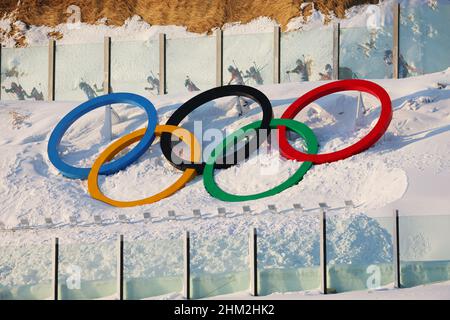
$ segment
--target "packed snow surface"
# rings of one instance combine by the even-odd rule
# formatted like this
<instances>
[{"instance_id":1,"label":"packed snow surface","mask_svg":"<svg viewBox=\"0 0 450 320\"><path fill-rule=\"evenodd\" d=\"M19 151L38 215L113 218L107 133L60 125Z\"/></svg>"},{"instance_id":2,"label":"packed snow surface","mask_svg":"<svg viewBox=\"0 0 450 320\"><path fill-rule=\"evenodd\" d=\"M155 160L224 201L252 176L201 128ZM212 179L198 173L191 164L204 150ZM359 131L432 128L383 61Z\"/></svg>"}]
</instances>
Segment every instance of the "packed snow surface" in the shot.
<instances>
[{"instance_id":1,"label":"packed snow surface","mask_svg":"<svg viewBox=\"0 0 450 320\"><path fill-rule=\"evenodd\" d=\"M246 203L226 203L215 199L206 192L201 177L197 177L173 196L151 205L124 209L112 207L89 197L85 181L68 179L60 174L47 159L47 144L50 134L60 119L78 104L73 102L0 102L1 153L0 158L0 220L9 229L16 228L24 217L30 221L31 230L2 231L1 276L5 284L33 284L48 273L50 239L59 236L61 243L102 243L84 250L80 265L106 277L114 272L115 258L112 241L121 233L130 241L149 241L146 247L153 263L150 269L145 261L136 262L132 271L138 274L144 269L159 274L178 270L167 256L169 250L180 250L181 234L187 230L202 244L194 248L193 265L208 265L204 272L230 272L245 268L248 229L256 226L260 234L261 264L271 267L317 266L319 242L318 223L319 202L329 203L331 216L328 233L330 263L386 263L391 261L392 243L390 231L374 217L390 216L393 208L400 209L404 215L448 214L450 177L450 70L416 78L375 81L387 90L392 100L394 111L393 120L384 137L369 150L345 160L313 167L299 184L273 197ZM355 123L358 93L350 91L321 98L310 105L296 118L314 129L320 144L320 152L337 150L356 142L373 127L380 110L378 100L363 93L365 114ZM157 142L136 162L117 174L99 179L101 190L110 197L125 200L134 199L155 194L175 181L181 174L164 159ZM282 182L299 167L299 163L282 159L274 146L272 151L253 156L250 161L226 170L216 171L216 181L227 191L238 194L261 192ZM80 118L64 136L60 149L63 161L80 166L90 166L99 153L110 143L102 137L104 112L103 107ZM259 107L253 102L248 113L239 118L232 99L220 99L209 103L196 110L181 125L193 131L195 121L203 120L203 130L214 128L228 133L261 118ZM312 82L263 86L259 88L270 98L277 118L298 97L323 83ZM113 125L114 139L146 125L146 114L138 108L122 105L113 105L122 120ZM150 98L158 110L159 123L165 123L171 113L192 96L184 94ZM426 240L420 241L420 233L410 246L426 252ZM305 209L303 215L291 209L294 203L301 203ZM177 221L167 221L167 210L176 210ZM356 207L348 212L342 204L350 198ZM217 207L226 207L227 217L218 217ZM201 209L203 219L194 219L192 209ZM267 204L276 204L279 214L267 211ZM242 214L242 205L251 205L252 214ZM146 222L142 216L146 211L152 215L153 222ZM55 225L52 229L45 226L45 218L51 218ZM94 224L94 215L100 215L104 225ZM86 266L99 259L102 268ZM78 220L75 226L69 222L72 215ZM120 221L119 215L124 215L129 222ZM301 149L301 139L294 142ZM37 245L46 245L39 251Z\"/></svg>"},{"instance_id":2,"label":"packed snow surface","mask_svg":"<svg viewBox=\"0 0 450 320\"><path fill-rule=\"evenodd\" d=\"M329 262L340 264L386 263L391 261L392 241L389 228L374 217L390 216L393 208L405 215L448 215L450 199L450 69L430 75L399 80L376 80L391 96L394 109L393 119L385 136L369 150L343 161L314 166L299 184L274 197L247 203L225 203L211 197L205 190L201 177L197 177L175 195L152 205L125 209L114 208L92 199L87 192L86 182L64 178L47 159L47 143L52 130L63 116L79 104L75 102L0 102L0 222L9 230L1 232L0 279L3 285L11 286L36 283L43 279L50 279L50 240L58 236L63 246L69 243L90 243L81 249L75 245L69 249L80 252L78 265L89 271L87 278L98 279L107 278L115 272L114 241L119 233L135 244L145 240L145 246L130 247L130 257L150 258L133 261L132 276L180 274L182 266L176 264L181 253L181 234L188 230L199 244L193 247L192 266L206 266L202 272L234 272L246 267L248 230L256 226L260 235L261 263L267 267L293 268L318 265L318 202L326 202L331 208L328 235ZM359 140L374 126L380 111L379 102L373 97L363 93L364 116L356 121L358 92L344 92L325 97L314 102L296 118L313 129L320 143L320 152L336 151ZM99 178L100 188L111 198L122 200L138 199L154 194L173 183L181 175L162 155L157 141L137 162L113 176ZM274 148L228 170L216 171L216 181L226 191L237 194L253 194L272 188L288 178L301 164L283 159ZM150 26L138 17L132 17L121 27L62 24L55 29L64 35L61 43L101 42L106 34L116 39L147 40L165 32L171 38L201 36L188 32L182 26ZM79 119L64 136L60 149L62 158L70 164L88 167L109 144L103 137L104 109L100 108ZM260 108L254 103L243 117L238 116L232 99L220 99L209 103L192 113L181 125L194 132L195 121L202 121L203 130L216 129L228 133L261 118ZM449 298L448 284L401 290L386 290L333 295L326 298ZM298 97L323 83L309 82L258 87L270 98L277 118ZM147 116L138 108L122 105L114 105L121 120L113 126L114 139L145 126ZM410 237L404 257L413 260L431 256L428 237L434 226L431 222L423 232ZM150 98L158 110L159 123L163 124L180 105L191 98L191 93ZM223 27L226 34L272 32L275 21L262 17L246 25L232 24ZM371 6L361 6L350 9L341 26L366 26ZM29 45L47 45L49 27L32 26L25 32ZM289 30L322 26L324 17L316 11L306 23L301 19L293 19L288 26ZM313 292L268 296L282 299L325 298ZM391 23L391 1L383 1L378 7L383 11L381 25ZM15 229L25 217L33 228L27 230ZM177 221L167 220L167 210L176 210ZM294 203L301 203L305 210L300 214L291 209ZM352 200L356 208L349 210L344 208L344 200ZM226 207L227 217L218 217L217 207ZM192 209L201 209L203 219L194 219ZM242 214L242 205L251 205L252 214ZM267 204L276 204L279 213L268 212ZM45 224L45 218L51 218L55 226L49 229ZM94 214L101 217L103 225L94 224ZM152 223L143 218L144 212L152 214ZM247 294L233 294L231 298L249 298ZM9 27L8 21L1 20L0 27ZM15 40L9 39L4 45L12 47ZM70 217L76 217L78 223L70 223ZM302 140L293 143L302 149ZM118 215L124 215L128 222L121 221Z\"/></svg>"},{"instance_id":3,"label":"packed snow surface","mask_svg":"<svg viewBox=\"0 0 450 320\"><path fill-rule=\"evenodd\" d=\"M1 149L0 164L0 221L10 228L18 225L20 218L27 218L32 225L42 225L45 217L50 217L62 228L49 231L48 236L63 232L66 238L97 239L110 233L123 232L130 236L149 234L162 236L178 232L182 229L226 229L230 225L242 224L246 227L254 223L253 218L239 217L225 220L213 218L200 221L189 219L170 223L117 225L113 223L121 213L139 222L144 212L149 212L156 218L166 216L168 210L175 210L178 215L191 217L193 209L200 209L204 214L216 215L217 207L226 207L231 212L240 213L243 203L225 203L215 199L206 192L201 177L196 178L173 196L151 205L124 209L115 208L93 199L88 195L85 181L68 179L60 174L48 160L46 149L49 135L59 120L78 104L69 102L2 102L0 110ZM264 210L267 204L276 204L280 210L291 208L293 203L300 203L307 209L317 208L317 203L325 201L338 212L345 200L352 199L360 212L376 211L394 203L401 207L403 198L412 198L424 207L414 206L416 215L425 207L433 209L433 214L443 213L448 202L450 155L449 129L450 125L449 87L439 89L437 83L449 83L450 70L436 74L402 80L384 80L376 81L387 90L393 100L394 116L386 135L371 149L343 161L314 166L299 184L274 197L247 203L256 211ZM377 119L380 107L374 97L363 94L366 111L362 127L354 127L357 92L344 92L322 98L312 104L297 117L315 131L321 146L320 152L336 150L355 142L370 130ZM156 193L176 180L181 175L162 155L157 141L136 163L117 174L99 179L101 189L110 197L123 200L137 199ZM226 170L216 171L216 180L225 190L238 194L256 193L275 186L291 175L300 166L298 162L283 160L275 150L254 157L251 161ZM62 157L67 163L88 167L109 142L102 138L103 109L99 109L79 119L64 136L60 149ZM191 130L195 121L203 120L203 133L208 127L230 132L261 118L261 112L254 102L245 116L239 118L230 99L220 99L203 106L191 114L182 125ZM289 104L297 97L322 83L291 83L259 87L272 101L276 118L280 116ZM114 107L123 121L113 126L115 138L146 125L146 115L138 108L119 105ZM151 98L158 110L159 122L163 124L173 111L192 96L188 95L168 96ZM76 216L79 222L91 223L94 213L111 222L107 227L96 227L82 232L67 226L70 216ZM276 218L269 215L275 225L285 231L282 215ZM22 235L5 235L6 241L18 240ZM39 235L26 237L43 239L44 231L39 231ZM288 218L286 228L297 228ZM429 194L435 197L429 202Z\"/></svg>"},{"instance_id":4,"label":"packed snow surface","mask_svg":"<svg viewBox=\"0 0 450 320\"><path fill-rule=\"evenodd\" d=\"M284 293L284 294L277 293L261 297L253 297L245 292L234 294L215 297L213 299L259 299L282 300L448 300L450 297L450 282L444 282L435 284L418 286L413 288L398 289L394 289L393 286L388 286L374 290L348 292L344 293L323 295L317 290L301 292ZM180 297L172 294L171 299L180 298Z\"/></svg>"}]
</instances>

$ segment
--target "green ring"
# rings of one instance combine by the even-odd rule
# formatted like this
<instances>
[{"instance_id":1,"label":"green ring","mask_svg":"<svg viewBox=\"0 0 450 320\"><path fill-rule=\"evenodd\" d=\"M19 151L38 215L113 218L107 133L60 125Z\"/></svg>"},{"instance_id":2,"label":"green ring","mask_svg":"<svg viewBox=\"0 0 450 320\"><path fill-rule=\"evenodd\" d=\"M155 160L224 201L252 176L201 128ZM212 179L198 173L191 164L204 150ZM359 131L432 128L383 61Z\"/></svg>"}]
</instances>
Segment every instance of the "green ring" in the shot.
<instances>
[{"instance_id":1,"label":"green ring","mask_svg":"<svg viewBox=\"0 0 450 320\"><path fill-rule=\"evenodd\" d=\"M224 153L230 145L234 143L237 138L238 142L244 136L247 131L252 129L257 130L261 127L261 120L250 124L238 130L224 139L212 152L205 166L203 174L203 181L206 189L210 195L222 201L235 202L261 199L267 197L275 195L300 182L305 174L312 166L312 162L304 162L294 175L279 185L267 191L251 195L236 195L228 193L219 188L214 179L214 173L215 163L220 150ZM309 154L317 154L318 150L318 142L316 136L310 128L304 124L295 120L289 119L272 119L270 123L270 128L275 129L279 126L284 126L300 135L305 140Z\"/></svg>"}]
</instances>

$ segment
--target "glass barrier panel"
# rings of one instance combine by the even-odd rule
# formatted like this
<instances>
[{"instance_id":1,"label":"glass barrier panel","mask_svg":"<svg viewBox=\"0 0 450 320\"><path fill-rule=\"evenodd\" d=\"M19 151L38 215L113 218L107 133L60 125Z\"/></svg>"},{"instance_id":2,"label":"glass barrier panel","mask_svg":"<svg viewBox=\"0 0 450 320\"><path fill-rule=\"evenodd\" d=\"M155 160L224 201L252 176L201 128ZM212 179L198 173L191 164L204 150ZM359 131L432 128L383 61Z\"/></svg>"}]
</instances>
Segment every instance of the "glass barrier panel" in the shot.
<instances>
[{"instance_id":1,"label":"glass barrier panel","mask_svg":"<svg viewBox=\"0 0 450 320\"><path fill-rule=\"evenodd\" d=\"M128 300L135 300L166 295L173 293L181 293L183 288L183 240L148 240L140 241L125 242L124 249L124 298Z\"/></svg>"},{"instance_id":2,"label":"glass barrier panel","mask_svg":"<svg viewBox=\"0 0 450 320\"><path fill-rule=\"evenodd\" d=\"M291 227L284 227L280 229L269 226L258 226L258 295L267 295L278 292L290 292L311 290L320 288L320 256L319 219L318 215L312 214L294 214L291 219Z\"/></svg>"},{"instance_id":3,"label":"glass barrier panel","mask_svg":"<svg viewBox=\"0 0 450 320\"><path fill-rule=\"evenodd\" d=\"M394 281L392 250L392 233L394 220L393 217L382 217L373 218L363 214L334 214L327 217L327 258L328 288L329 292L340 292L378 289L390 284Z\"/></svg>"},{"instance_id":4,"label":"glass barrier panel","mask_svg":"<svg viewBox=\"0 0 450 320\"><path fill-rule=\"evenodd\" d=\"M1 100L46 100L48 93L48 47L29 47L25 48L2 48L1 53Z\"/></svg>"},{"instance_id":5,"label":"glass barrier panel","mask_svg":"<svg viewBox=\"0 0 450 320\"><path fill-rule=\"evenodd\" d=\"M294 31L281 34L280 52L281 60L281 71L280 78L281 82L315 81L320 80L331 80L333 73L332 67L333 63L333 28L318 28L306 31Z\"/></svg>"},{"instance_id":6,"label":"glass barrier panel","mask_svg":"<svg viewBox=\"0 0 450 320\"><path fill-rule=\"evenodd\" d=\"M399 226L401 270L401 283L403 287L411 287L430 283L450 280L450 249L449 245L450 241L450 216L440 216L426 215L424 216L400 216L399 221Z\"/></svg>"},{"instance_id":7,"label":"glass barrier panel","mask_svg":"<svg viewBox=\"0 0 450 320\"><path fill-rule=\"evenodd\" d=\"M104 65L104 47L103 43L78 44L56 45L55 80L55 99L61 101L83 101L91 99L97 96L103 95L104 91L103 85Z\"/></svg>"},{"instance_id":8,"label":"glass barrier panel","mask_svg":"<svg viewBox=\"0 0 450 320\"><path fill-rule=\"evenodd\" d=\"M51 299L53 294L52 289L52 251L51 244L35 245L9 246L0 246L0 300L38 300Z\"/></svg>"},{"instance_id":9,"label":"glass barrier panel","mask_svg":"<svg viewBox=\"0 0 450 320\"><path fill-rule=\"evenodd\" d=\"M159 44L158 40L140 41L113 41L111 44L111 87L113 92L129 92L141 95L150 98L159 94L160 83L159 82Z\"/></svg>"},{"instance_id":10,"label":"glass barrier panel","mask_svg":"<svg viewBox=\"0 0 450 320\"><path fill-rule=\"evenodd\" d=\"M339 79L350 79L354 78L367 79L380 79L393 77L392 53L393 40L392 35L392 26L375 29L370 29L366 27L356 28L341 28L340 41L340 52L339 56L340 60L339 75Z\"/></svg>"},{"instance_id":11,"label":"glass barrier panel","mask_svg":"<svg viewBox=\"0 0 450 320\"><path fill-rule=\"evenodd\" d=\"M448 31L450 16L450 5L448 1L440 1L429 1L426 3L420 3L408 2L401 6L400 25L400 48L399 71L399 77L403 78L446 70L450 65L450 34Z\"/></svg>"},{"instance_id":12,"label":"glass barrier panel","mask_svg":"<svg viewBox=\"0 0 450 320\"><path fill-rule=\"evenodd\" d=\"M215 87L216 79L216 38L210 36L206 37L168 39L166 43L167 93L177 93L192 92L209 89Z\"/></svg>"},{"instance_id":13,"label":"glass barrier panel","mask_svg":"<svg viewBox=\"0 0 450 320\"><path fill-rule=\"evenodd\" d=\"M117 262L117 249L116 242L102 242L91 244L68 244L60 243L59 270L59 298L62 300L78 300L101 299L115 299L117 295L117 274L116 270Z\"/></svg>"},{"instance_id":14,"label":"glass barrier panel","mask_svg":"<svg viewBox=\"0 0 450 320\"><path fill-rule=\"evenodd\" d=\"M223 40L223 81L224 85L231 84L245 84L250 86L254 86L273 83L273 33L260 33L258 34L224 35Z\"/></svg>"},{"instance_id":15,"label":"glass barrier panel","mask_svg":"<svg viewBox=\"0 0 450 320\"><path fill-rule=\"evenodd\" d=\"M249 272L248 255L249 243L247 234L235 234L224 237L209 237L194 235L191 239L191 298L196 299L222 295L248 290L250 282Z\"/></svg>"}]
</instances>

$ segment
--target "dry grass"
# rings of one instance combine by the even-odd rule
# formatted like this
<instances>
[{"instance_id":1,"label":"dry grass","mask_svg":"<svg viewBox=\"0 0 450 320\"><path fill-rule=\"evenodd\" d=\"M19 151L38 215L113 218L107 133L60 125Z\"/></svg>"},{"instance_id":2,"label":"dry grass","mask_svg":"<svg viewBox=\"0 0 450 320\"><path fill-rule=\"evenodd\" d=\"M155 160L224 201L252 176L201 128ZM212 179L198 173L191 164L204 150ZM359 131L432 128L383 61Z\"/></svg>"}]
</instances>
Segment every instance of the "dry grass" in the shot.
<instances>
[{"instance_id":1,"label":"dry grass","mask_svg":"<svg viewBox=\"0 0 450 320\"><path fill-rule=\"evenodd\" d=\"M186 25L189 31L202 33L207 32L216 27L221 27L226 23L239 21L246 23L257 17L266 16L275 20L284 28L290 19L301 16L307 16L311 11L311 6L304 7L303 13L299 6L304 0L20 0L1 0L0 7L0 15L13 13L13 18L29 24L54 26L66 22L69 15L66 11L69 6L74 4L81 7L82 21L88 23L95 23L100 19L106 17L111 25L121 25L128 18L137 14L150 24L159 25ZM315 7L325 14L333 13L339 17L343 17L346 8L363 3L377 3L379 0L319 0L313 1Z\"/></svg>"}]
</instances>

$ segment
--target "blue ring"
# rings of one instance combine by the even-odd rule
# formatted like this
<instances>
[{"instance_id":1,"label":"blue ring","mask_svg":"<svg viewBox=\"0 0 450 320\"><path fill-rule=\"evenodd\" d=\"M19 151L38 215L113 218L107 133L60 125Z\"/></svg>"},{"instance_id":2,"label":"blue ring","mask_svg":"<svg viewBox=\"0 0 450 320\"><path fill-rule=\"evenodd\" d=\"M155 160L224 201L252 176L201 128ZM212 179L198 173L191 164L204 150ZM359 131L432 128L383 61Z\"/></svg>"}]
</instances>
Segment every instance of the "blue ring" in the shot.
<instances>
[{"instance_id":1,"label":"blue ring","mask_svg":"<svg viewBox=\"0 0 450 320\"><path fill-rule=\"evenodd\" d=\"M91 168L81 168L72 166L61 160L58 151L58 147L65 133L72 124L82 116L95 109L104 106L116 103L124 103L136 106L144 109L148 117L147 129L143 137L135 147L125 155L116 160L103 165L98 174L105 175L113 174L123 169L138 159L152 144L155 137L154 133L157 123L157 112L153 104L145 98L139 95L128 93L112 93L89 100L80 105L67 114L58 124L53 131L48 142L48 155L51 162L64 176L74 179L87 179Z\"/></svg>"}]
</instances>

